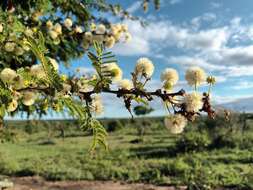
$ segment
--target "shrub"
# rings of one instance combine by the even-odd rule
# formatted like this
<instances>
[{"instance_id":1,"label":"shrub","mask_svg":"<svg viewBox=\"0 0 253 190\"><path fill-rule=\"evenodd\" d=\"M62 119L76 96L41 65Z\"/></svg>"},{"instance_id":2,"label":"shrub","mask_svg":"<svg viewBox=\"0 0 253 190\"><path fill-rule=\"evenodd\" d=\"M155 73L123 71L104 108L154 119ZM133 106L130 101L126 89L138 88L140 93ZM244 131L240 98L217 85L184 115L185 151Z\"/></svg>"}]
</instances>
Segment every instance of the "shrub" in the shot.
<instances>
[{"instance_id":1,"label":"shrub","mask_svg":"<svg viewBox=\"0 0 253 190\"><path fill-rule=\"evenodd\" d=\"M122 123L118 120L112 120L114 121L110 121L107 125L106 128L108 132L113 132L117 130L124 128L123 127Z\"/></svg>"},{"instance_id":2,"label":"shrub","mask_svg":"<svg viewBox=\"0 0 253 190\"><path fill-rule=\"evenodd\" d=\"M211 141L209 135L205 132L199 133L194 132L190 132L183 134L176 142L176 150L179 152L198 151L202 151L209 147L209 146L211 143Z\"/></svg>"}]
</instances>

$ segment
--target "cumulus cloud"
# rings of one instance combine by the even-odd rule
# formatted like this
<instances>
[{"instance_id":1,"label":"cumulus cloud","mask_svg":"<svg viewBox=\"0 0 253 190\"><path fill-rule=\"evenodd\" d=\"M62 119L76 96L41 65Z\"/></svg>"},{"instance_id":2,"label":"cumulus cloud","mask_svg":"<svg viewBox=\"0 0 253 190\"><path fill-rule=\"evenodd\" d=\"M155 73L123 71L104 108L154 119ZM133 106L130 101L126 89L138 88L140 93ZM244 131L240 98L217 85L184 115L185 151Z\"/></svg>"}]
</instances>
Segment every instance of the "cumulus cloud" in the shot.
<instances>
[{"instance_id":1,"label":"cumulus cloud","mask_svg":"<svg viewBox=\"0 0 253 190\"><path fill-rule=\"evenodd\" d=\"M186 67L197 65L219 76L223 76L223 82L227 78L246 76L253 75L253 47L250 43L253 37L253 29L252 25L243 24L241 17L235 17L222 26L211 27L197 30L192 28L193 23L198 24L204 21L216 21L216 15L211 13L206 13L201 16L191 20L190 23L182 25L176 24L164 19L150 21L146 27L143 27L139 22L133 21L127 21L130 33L132 33L133 37L132 42L125 44L117 44L113 50L116 54L120 55L131 56L131 55L140 56L146 55L166 60L168 63L180 65ZM170 53L170 49L175 49L181 55L174 55Z\"/></svg>"},{"instance_id":2,"label":"cumulus cloud","mask_svg":"<svg viewBox=\"0 0 253 190\"><path fill-rule=\"evenodd\" d=\"M211 2L210 4L211 8L216 9L222 7L222 4L217 2Z\"/></svg>"},{"instance_id":3,"label":"cumulus cloud","mask_svg":"<svg viewBox=\"0 0 253 190\"><path fill-rule=\"evenodd\" d=\"M216 28L207 30L196 31L192 31L188 28L184 28L180 26L172 24L171 22L166 21L150 22L145 28L139 22L135 21L127 21L126 24L128 24L129 32L134 36L131 42L125 44L121 43L116 45L113 51L120 55L142 55L149 54L154 51L157 47L157 45L166 47L171 47L175 46L179 48L193 49L196 50L217 50L226 44L230 34L227 27Z\"/></svg>"},{"instance_id":4,"label":"cumulus cloud","mask_svg":"<svg viewBox=\"0 0 253 190\"><path fill-rule=\"evenodd\" d=\"M173 56L167 59L168 63L176 64L181 65L185 67L198 66L204 68L204 69L209 71L218 70L222 70L223 67L222 67L208 63L208 62L201 58L196 57L182 56Z\"/></svg>"},{"instance_id":5,"label":"cumulus cloud","mask_svg":"<svg viewBox=\"0 0 253 190\"><path fill-rule=\"evenodd\" d=\"M210 22L216 20L216 14L212 13L205 13L201 16L195 17L191 20L191 24L193 25L194 29L198 29L201 25L203 22Z\"/></svg>"},{"instance_id":6,"label":"cumulus cloud","mask_svg":"<svg viewBox=\"0 0 253 190\"><path fill-rule=\"evenodd\" d=\"M248 89L253 88L253 82L245 81L241 81L237 83L232 87L232 89L239 90Z\"/></svg>"}]
</instances>

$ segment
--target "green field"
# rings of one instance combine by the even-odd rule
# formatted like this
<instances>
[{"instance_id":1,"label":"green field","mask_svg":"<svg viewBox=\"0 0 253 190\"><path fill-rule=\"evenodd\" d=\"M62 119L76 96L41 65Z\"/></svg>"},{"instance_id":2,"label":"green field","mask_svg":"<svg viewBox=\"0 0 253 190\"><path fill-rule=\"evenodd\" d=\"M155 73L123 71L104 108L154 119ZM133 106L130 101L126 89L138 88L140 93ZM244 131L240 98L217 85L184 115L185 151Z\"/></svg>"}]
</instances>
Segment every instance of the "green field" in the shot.
<instances>
[{"instance_id":1,"label":"green field","mask_svg":"<svg viewBox=\"0 0 253 190\"><path fill-rule=\"evenodd\" d=\"M253 128L250 122L243 125L239 123L231 122L226 123L220 120L213 121L203 118L187 127L187 131L181 135L170 135L166 128L164 128L162 119L158 118L142 119L140 118L133 121L125 119L117 120L102 120L109 132L108 142L109 146L109 150L98 149L96 152L90 153L88 151L92 140L92 136L79 130L75 121L23 122L10 121L6 123L7 129L1 133L2 144L0 142L0 174L11 176L29 176L38 175L43 177L48 180L115 180L131 182L140 182L151 183L161 185L186 185L191 189L211 189L214 187L223 187L241 189L249 189L253 188ZM64 139L62 129L64 129Z\"/></svg>"}]
</instances>

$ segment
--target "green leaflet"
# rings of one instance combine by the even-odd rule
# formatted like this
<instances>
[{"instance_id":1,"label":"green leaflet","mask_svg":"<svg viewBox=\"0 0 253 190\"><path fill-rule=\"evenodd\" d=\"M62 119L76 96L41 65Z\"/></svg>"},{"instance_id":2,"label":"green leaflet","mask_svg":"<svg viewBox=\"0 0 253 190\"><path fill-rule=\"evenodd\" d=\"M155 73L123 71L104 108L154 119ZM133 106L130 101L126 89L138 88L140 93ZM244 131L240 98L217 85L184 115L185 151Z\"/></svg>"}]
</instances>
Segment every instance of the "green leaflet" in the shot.
<instances>
[{"instance_id":1,"label":"green leaflet","mask_svg":"<svg viewBox=\"0 0 253 190\"><path fill-rule=\"evenodd\" d=\"M80 121L80 128L84 131L91 131L93 135L92 146L91 144L90 151L94 151L99 144L107 150L108 148L108 146L106 141L107 133L105 129L99 121L91 117L89 113L89 109L83 105L80 101L74 100L70 98L62 98L61 100L63 105L67 107L69 112L72 116Z\"/></svg>"},{"instance_id":2,"label":"green leaflet","mask_svg":"<svg viewBox=\"0 0 253 190\"><path fill-rule=\"evenodd\" d=\"M27 42L25 42L25 45L28 45L39 61L40 61L49 80L50 85L59 91L62 89L62 81L60 77L53 67L53 66L48 59L49 58L46 58L44 54L47 53L47 50L45 46L45 40L42 33L40 31L38 37L40 38L37 40L34 39L29 37Z\"/></svg>"},{"instance_id":3,"label":"green leaflet","mask_svg":"<svg viewBox=\"0 0 253 190\"><path fill-rule=\"evenodd\" d=\"M96 54L93 53L89 51L88 54L88 56L94 68L95 68L98 75L100 79L98 82L99 85L96 86L95 91L98 92L102 89L100 89L98 88L105 87L107 88L112 81L108 78L104 77L104 73L102 71L103 64L113 63L117 63L117 61L115 58L115 54L114 56L112 52L104 52L104 48L103 44L100 43L95 41L93 44Z\"/></svg>"},{"instance_id":4,"label":"green leaflet","mask_svg":"<svg viewBox=\"0 0 253 190\"><path fill-rule=\"evenodd\" d=\"M85 131L89 130L92 131L93 135L92 145L91 146L90 151L92 151L98 146L96 145L101 145L106 149L107 149L107 145L106 140L107 133L103 126L101 125L99 121L91 117L91 115L89 111L89 108L84 106L80 101L76 100L72 97L73 98L68 98L62 97L58 100L61 102L63 106L67 107L69 112L72 116L80 121L81 129ZM46 47L45 46L45 41L43 36L42 33L39 33L39 38L40 39L36 40L30 37L26 43L31 49L32 51L39 60L43 66L43 67L51 86L57 90L60 91L62 88L62 81L60 77L56 71L54 70L53 66L50 62L44 55L47 51ZM99 49L97 53L102 53L102 49Z\"/></svg>"}]
</instances>

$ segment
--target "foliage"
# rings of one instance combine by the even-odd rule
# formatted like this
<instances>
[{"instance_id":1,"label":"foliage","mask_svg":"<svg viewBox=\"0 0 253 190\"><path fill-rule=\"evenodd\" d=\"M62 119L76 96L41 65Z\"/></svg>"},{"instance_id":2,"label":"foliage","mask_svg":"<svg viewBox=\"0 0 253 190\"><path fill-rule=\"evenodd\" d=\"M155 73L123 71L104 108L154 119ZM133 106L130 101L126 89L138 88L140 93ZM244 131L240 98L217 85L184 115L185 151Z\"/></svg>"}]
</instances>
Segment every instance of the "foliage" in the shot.
<instances>
[{"instance_id":1,"label":"foliage","mask_svg":"<svg viewBox=\"0 0 253 190\"><path fill-rule=\"evenodd\" d=\"M140 106L135 106L134 108L134 112L137 116L140 115L145 115L151 113L153 110L154 109L146 106L138 105Z\"/></svg>"},{"instance_id":2,"label":"foliage","mask_svg":"<svg viewBox=\"0 0 253 190\"><path fill-rule=\"evenodd\" d=\"M121 180L129 182L141 182L181 186L186 185L190 189L208 189L223 188L248 189L252 188L252 146L243 149L239 147L225 147L223 148L215 147L207 149L200 144L198 145L203 148L194 147L196 151L187 152L179 151L175 148L178 138L168 133L164 127L157 127L157 123L162 123L162 118L146 118L147 121L151 123L150 129L150 133L145 134L146 141L141 144L133 144L129 142L138 137L134 132L136 127L141 123L142 117L133 122L123 119L118 121L123 125L122 128L114 132L108 137L111 145L109 153L105 151L100 151L94 155L87 155L88 150L86 145L90 144L93 137L88 133L83 132L81 136L73 121L62 121L62 125L66 125L66 136L64 140L59 137L56 125L59 121L39 121L32 127L39 128L33 132L33 135L29 136L24 132L26 123L21 121L9 121L5 124L11 132L15 132L19 137L18 143L6 142L0 145L1 160L0 163L0 174L20 176L29 175L38 175L50 180L80 180L84 179L89 180ZM41 144L47 141L46 134L48 129L46 125L51 125L51 139L55 144ZM248 135L239 134L243 140L247 135L249 139L253 138L252 124L250 124L250 128L247 132ZM116 120L100 120L106 126ZM203 122L201 121L195 123L194 128ZM192 130L186 133L192 134Z\"/></svg>"},{"instance_id":3,"label":"foliage","mask_svg":"<svg viewBox=\"0 0 253 190\"><path fill-rule=\"evenodd\" d=\"M179 151L183 151L187 152L194 151L202 151L206 149L210 146L211 142L211 140L207 133L205 132L200 133L192 132L188 132L184 134L183 134L181 138L176 142L176 149Z\"/></svg>"},{"instance_id":4,"label":"foliage","mask_svg":"<svg viewBox=\"0 0 253 190\"><path fill-rule=\"evenodd\" d=\"M139 20L131 15L119 5L115 5L103 0L96 1L74 0L41 0L37 1L31 0L26 1L6 0L0 3L2 7L0 14L0 45L1 50L0 59L0 104L0 121L7 114L13 116L18 113L27 113L28 118L31 114L36 114L40 117L52 111L60 113L67 113L79 121L80 128L84 131L92 132L93 136L91 151L101 144L107 150L106 130L95 117L103 112L103 107L100 94L105 93L110 93L122 99L127 110L132 114L132 102L145 105L135 107L134 111L137 115L150 113L153 109L148 107L148 103L156 97L161 99L170 113L176 114L166 118L165 126L175 133L182 132L188 121L193 121L202 112L206 112L211 119L215 116L210 103L210 90L215 82L215 78L211 76L207 77L205 71L198 67L188 69L185 77L189 85L196 90L192 93L186 93L183 89L177 92L170 93L179 79L177 71L173 69L166 69L161 75L162 88L148 91L146 87L154 72L154 64L149 58L139 58L132 74L132 80L122 79L123 73L121 69L117 64L117 60L111 51L107 51L117 43L130 41L131 36L125 23L110 23L102 13L112 13L116 21L127 19ZM68 76L60 72L58 63L65 63L85 55L88 57L95 70L94 74L82 75L78 72ZM206 82L209 86L208 93L199 93L196 88ZM143 10L147 11L151 1L143 0ZM152 2L157 10L160 6L160 1L156 0ZM113 88L117 82L117 89ZM180 130L172 130L178 128Z\"/></svg>"}]
</instances>

